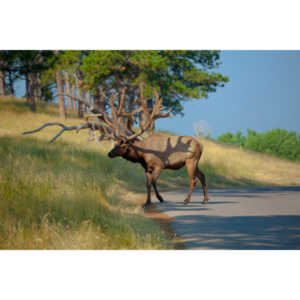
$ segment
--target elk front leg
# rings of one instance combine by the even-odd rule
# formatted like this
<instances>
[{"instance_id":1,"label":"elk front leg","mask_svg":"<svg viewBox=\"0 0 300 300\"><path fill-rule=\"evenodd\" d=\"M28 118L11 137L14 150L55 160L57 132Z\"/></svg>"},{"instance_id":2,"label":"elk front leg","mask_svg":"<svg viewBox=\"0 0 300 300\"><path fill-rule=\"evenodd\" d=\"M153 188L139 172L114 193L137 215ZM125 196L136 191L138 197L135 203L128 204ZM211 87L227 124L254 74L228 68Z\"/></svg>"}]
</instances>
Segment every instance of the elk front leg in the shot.
<instances>
[{"instance_id":1,"label":"elk front leg","mask_svg":"<svg viewBox=\"0 0 300 300\"><path fill-rule=\"evenodd\" d=\"M146 182L147 196L147 200L145 204L144 203L144 208L149 207L151 204L151 192L152 176L152 171L146 171Z\"/></svg>"},{"instance_id":2,"label":"elk front leg","mask_svg":"<svg viewBox=\"0 0 300 300\"><path fill-rule=\"evenodd\" d=\"M163 199L162 197L159 193L157 189L156 182L161 172L161 168L157 168L153 171L152 176L152 184L157 198L161 203L165 201Z\"/></svg>"}]
</instances>

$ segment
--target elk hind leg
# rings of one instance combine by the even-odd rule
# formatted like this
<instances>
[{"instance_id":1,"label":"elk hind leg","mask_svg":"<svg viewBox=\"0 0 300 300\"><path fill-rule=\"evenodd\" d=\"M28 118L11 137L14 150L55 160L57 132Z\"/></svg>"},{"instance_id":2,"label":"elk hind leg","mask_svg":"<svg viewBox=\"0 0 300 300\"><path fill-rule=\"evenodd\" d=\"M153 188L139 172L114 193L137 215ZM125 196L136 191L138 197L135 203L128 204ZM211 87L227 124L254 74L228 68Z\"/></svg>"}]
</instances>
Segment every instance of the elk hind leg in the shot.
<instances>
[{"instance_id":1,"label":"elk hind leg","mask_svg":"<svg viewBox=\"0 0 300 300\"><path fill-rule=\"evenodd\" d=\"M196 170L197 162L196 162L193 160L188 160L187 162L186 160L186 165L190 181L190 185L189 192L186 199L184 201L185 204L188 204L190 201L191 196L196 184Z\"/></svg>"},{"instance_id":2,"label":"elk hind leg","mask_svg":"<svg viewBox=\"0 0 300 300\"><path fill-rule=\"evenodd\" d=\"M203 203L205 204L207 203L209 199L207 191L206 183L206 179L204 173L201 172L198 166L196 168L196 175L199 179L201 183L204 195L204 198Z\"/></svg>"}]
</instances>

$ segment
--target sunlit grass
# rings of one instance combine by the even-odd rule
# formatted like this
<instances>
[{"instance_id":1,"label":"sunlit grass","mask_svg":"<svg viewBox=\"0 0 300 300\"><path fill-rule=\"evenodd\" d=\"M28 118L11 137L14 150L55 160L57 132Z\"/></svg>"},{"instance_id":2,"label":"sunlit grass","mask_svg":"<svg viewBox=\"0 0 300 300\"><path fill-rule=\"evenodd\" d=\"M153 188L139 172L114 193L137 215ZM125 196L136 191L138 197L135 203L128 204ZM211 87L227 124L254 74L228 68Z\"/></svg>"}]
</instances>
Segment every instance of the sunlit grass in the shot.
<instances>
[{"instance_id":1,"label":"sunlit grass","mask_svg":"<svg viewBox=\"0 0 300 300\"><path fill-rule=\"evenodd\" d=\"M0 242L0 249L164 249L172 247L166 237L154 222L146 218L141 208L133 202L135 192L145 192L145 176L142 167L119 158L109 159L106 154L111 148L111 142L87 143L87 132L65 132L53 145L47 142L58 132L59 128L46 128L42 131L33 135L21 136L22 132L40 127L43 123L59 121L57 105L38 103L37 113L31 113L23 100L15 100L5 97L0 99ZM222 187L264 185L300 185L300 164L283 160L270 156L220 144L210 140L202 139L204 153L200 161L200 169L206 174L208 187ZM176 171L163 171L158 183L159 189L187 188L189 184L186 168ZM79 124L83 121L73 117L63 122L68 125Z\"/></svg>"},{"instance_id":2,"label":"sunlit grass","mask_svg":"<svg viewBox=\"0 0 300 300\"><path fill-rule=\"evenodd\" d=\"M168 249L173 247L166 236L154 222L145 217L142 208L133 201L134 197L128 186L144 185L144 175L142 169L137 166L127 167L127 162L121 159L111 160L105 155L111 146L111 142L101 143L87 143L86 132L77 134L66 132L56 143L48 144L49 140L58 132L59 128L47 128L41 132L30 136L22 136L21 132L39 127L46 122L59 121L57 106L52 104L38 103L37 113L29 112L28 108L23 100L15 100L5 97L0 100L1 121L0 125L0 249ZM69 124L79 124L83 121L73 117L63 123Z\"/></svg>"},{"instance_id":3,"label":"sunlit grass","mask_svg":"<svg viewBox=\"0 0 300 300\"><path fill-rule=\"evenodd\" d=\"M171 247L164 235L153 222L144 217L142 209L132 202L126 200L126 191L117 188L117 176L125 176L121 171L115 168L111 160L95 152L79 150L70 145L58 144L49 146L45 142L29 138L5 137L0 137L0 163L1 167L0 178L0 248L5 249L158 249Z\"/></svg>"},{"instance_id":4,"label":"sunlit grass","mask_svg":"<svg viewBox=\"0 0 300 300\"><path fill-rule=\"evenodd\" d=\"M201 140L204 146L204 153L201 159L200 167L208 175L208 181L217 186L227 186L231 184L232 186L263 185L300 185L300 163L291 162L283 159L277 158L273 156L242 149L237 147L226 145L206 139Z\"/></svg>"}]
</instances>

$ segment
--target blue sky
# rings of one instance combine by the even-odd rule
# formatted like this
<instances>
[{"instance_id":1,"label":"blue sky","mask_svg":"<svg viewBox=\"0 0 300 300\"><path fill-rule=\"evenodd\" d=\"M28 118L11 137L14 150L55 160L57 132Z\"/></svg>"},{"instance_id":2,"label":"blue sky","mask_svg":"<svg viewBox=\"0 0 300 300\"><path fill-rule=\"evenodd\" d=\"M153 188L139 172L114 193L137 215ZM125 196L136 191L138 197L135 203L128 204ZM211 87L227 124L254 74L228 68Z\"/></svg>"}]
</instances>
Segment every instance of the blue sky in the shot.
<instances>
[{"instance_id":1,"label":"blue sky","mask_svg":"<svg viewBox=\"0 0 300 300\"><path fill-rule=\"evenodd\" d=\"M187 102L184 106L184 117L177 116L170 119L163 119L158 121L157 126L160 129L167 129L182 135L193 135L194 131L193 124L203 119L208 125L214 138L227 131L234 132L240 129L245 135L248 128L261 132L275 128L282 128L300 132L300 51L221 51L221 58L222 64L217 71L229 76L230 82L223 88L219 88L216 93L210 94L208 99L202 100L195 100Z\"/></svg>"}]
</instances>

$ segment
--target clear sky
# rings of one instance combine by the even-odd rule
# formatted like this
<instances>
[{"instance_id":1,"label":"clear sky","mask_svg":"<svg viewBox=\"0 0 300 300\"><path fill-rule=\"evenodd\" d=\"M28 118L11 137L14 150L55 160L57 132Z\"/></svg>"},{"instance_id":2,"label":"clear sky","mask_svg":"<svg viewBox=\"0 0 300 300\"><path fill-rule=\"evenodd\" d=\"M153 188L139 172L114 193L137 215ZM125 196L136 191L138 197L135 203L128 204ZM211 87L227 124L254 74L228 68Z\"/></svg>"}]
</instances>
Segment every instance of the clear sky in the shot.
<instances>
[{"instance_id":1,"label":"clear sky","mask_svg":"<svg viewBox=\"0 0 300 300\"><path fill-rule=\"evenodd\" d=\"M221 51L221 58L222 64L216 71L229 76L230 82L226 84L224 88L219 88L216 93L210 94L208 99L194 100L187 102L184 106L184 117L177 116L170 119L163 119L158 121L157 128L170 130L181 135L193 135L194 131L193 124L203 119L208 125L214 138L227 131L234 132L240 129L245 136L248 128L261 132L275 128L282 128L295 131L300 132L300 51Z\"/></svg>"}]
</instances>

